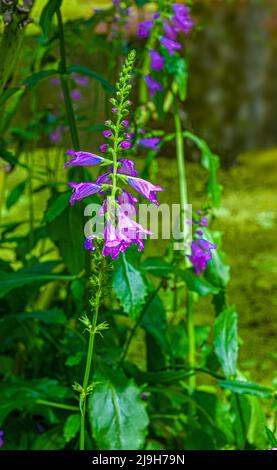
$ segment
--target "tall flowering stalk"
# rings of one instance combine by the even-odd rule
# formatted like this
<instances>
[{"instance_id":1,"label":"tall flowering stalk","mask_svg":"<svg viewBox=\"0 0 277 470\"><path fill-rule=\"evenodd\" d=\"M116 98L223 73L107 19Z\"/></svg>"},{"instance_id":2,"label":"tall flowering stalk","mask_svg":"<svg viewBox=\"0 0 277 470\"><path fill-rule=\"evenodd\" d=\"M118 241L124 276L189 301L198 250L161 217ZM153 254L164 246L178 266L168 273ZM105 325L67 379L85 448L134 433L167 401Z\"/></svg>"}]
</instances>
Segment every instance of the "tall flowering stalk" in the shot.
<instances>
[{"instance_id":1,"label":"tall flowering stalk","mask_svg":"<svg viewBox=\"0 0 277 470\"><path fill-rule=\"evenodd\" d=\"M128 116L131 103L128 98L132 88L131 81L136 53L132 51L128 56L122 68L117 87L116 97L111 99L112 106L112 113L115 117L114 123L111 119L105 123L106 129L103 133L106 142L99 147L102 154L107 154L110 158L83 151L70 150L67 154L72 158L65 164L65 168L73 166L93 166L100 165L104 167L108 167L108 171L101 175L93 182L72 182L68 184L74 189L69 202L73 205L78 201L97 193L104 198L99 213L103 216L104 222L103 246L101 238L98 234L92 234L85 239L84 245L85 249L93 253L93 259L96 263L91 280L93 292L91 304L93 314L91 322L85 314L81 319L89 333L89 342L83 384L74 383L74 388L79 394L81 419L80 434L80 450L85 449L85 425L87 396L92 393L96 384L90 382L95 337L96 333L100 333L107 328L107 323L97 324L99 308L104 288L107 283L105 279L106 274L105 257L109 256L114 260L132 244L138 245L139 252L143 249L145 235L152 233L145 229L133 219L137 212L138 199L129 192L130 187L149 201L158 204L156 193L164 189L138 177L133 160L122 158L122 153L127 152L131 145L132 136L128 131L130 122L125 118ZM98 249L102 244L102 252ZM126 191L125 185L129 185Z\"/></svg>"}]
</instances>

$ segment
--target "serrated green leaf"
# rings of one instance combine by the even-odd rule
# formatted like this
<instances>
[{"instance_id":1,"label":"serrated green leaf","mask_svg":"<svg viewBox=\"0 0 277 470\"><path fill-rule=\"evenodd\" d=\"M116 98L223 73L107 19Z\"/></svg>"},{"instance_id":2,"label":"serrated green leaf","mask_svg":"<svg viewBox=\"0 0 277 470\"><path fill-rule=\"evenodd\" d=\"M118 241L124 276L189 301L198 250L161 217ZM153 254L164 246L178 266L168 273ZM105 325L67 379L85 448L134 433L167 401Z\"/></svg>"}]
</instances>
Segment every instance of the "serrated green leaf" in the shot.
<instances>
[{"instance_id":1,"label":"serrated green leaf","mask_svg":"<svg viewBox=\"0 0 277 470\"><path fill-rule=\"evenodd\" d=\"M214 343L215 353L224 371L226 377L229 378L236 375L236 366L238 354L237 320L237 315L235 307L231 306L232 307L227 308L217 317L215 321L214 334Z\"/></svg>"},{"instance_id":2,"label":"serrated green leaf","mask_svg":"<svg viewBox=\"0 0 277 470\"><path fill-rule=\"evenodd\" d=\"M88 414L93 436L98 448L104 450L137 450L143 448L149 422L144 403L140 397L141 391L134 381L126 378L120 371L106 370L97 375L96 380L100 382L96 387L92 395L89 396L88 403Z\"/></svg>"},{"instance_id":3,"label":"serrated green leaf","mask_svg":"<svg viewBox=\"0 0 277 470\"><path fill-rule=\"evenodd\" d=\"M127 259L125 253L121 253L120 259L116 262L113 280L113 287L116 295L124 311L133 318L137 317L140 312L143 305L144 305L147 292L147 286L141 272L134 267Z\"/></svg>"},{"instance_id":4,"label":"serrated green leaf","mask_svg":"<svg viewBox=\"0 0 277 470\"><path fill-rule=\"evenodd\" d=\"M66 442L69 442L76 436L80 429L80 415L81 414L77 413L75 414L69 415L66 420L63 431L63 435L65 439Z\"/></svg>"},{"instance_id":5,"label":"serrated green leaf","mask_svg":"<svg viewBox=\"0 0 277 470\"><path fill-rule=\"evenodd\" d=\"M213 295L218 293L219 292L219 288L212 285L209 282L202 278L198 276L191 270L186 270L184 271L178 270L178 274L186 283L189 290L197 293L201 296L206 296L211 294Z\"/></svg>"}]
</instances>

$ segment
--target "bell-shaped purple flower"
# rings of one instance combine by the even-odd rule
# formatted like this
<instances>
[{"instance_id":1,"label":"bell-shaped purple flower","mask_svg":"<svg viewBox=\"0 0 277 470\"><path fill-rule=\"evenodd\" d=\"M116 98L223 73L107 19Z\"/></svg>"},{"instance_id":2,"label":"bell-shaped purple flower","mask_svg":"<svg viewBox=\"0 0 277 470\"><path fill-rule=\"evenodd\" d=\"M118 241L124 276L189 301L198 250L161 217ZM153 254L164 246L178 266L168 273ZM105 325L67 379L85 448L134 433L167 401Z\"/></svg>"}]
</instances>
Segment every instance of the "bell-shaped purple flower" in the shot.
<instances>
[{"instance_id":1,"label":"bell-shaped purple flower","mask_svg":"<svg viewBox=\"0 0 277 470\"><path fill-rule=\"evenodd\" d=\"M157 91L161 91L163 90L163 86L159 83L154 80L150 75L144 75L145 81L150 93L150 96L154 96L156 92Z\"/></svg>"},{"instance_id":2,"label":"bell-shaped purple flower","mask_svg":"<svg viewBox=\"0 0 277 470\"><path fill-rule=\"evenodd\" d=\"M73 206L75 203L75 201L80 201L86 197L87 197L100 191L102 186L96 183L86 182L81 183L71 182L72 183L68 183L74 190L70 200L70 204Z\"/></svg>"},{"instance_id":3,"label":"bell-shaped purple flower","mask_svg":"<svg viewBox=\"0 0 277 470\"><path fill-rule=\"evenodd\" d=\"M159 150L159 144L161 139L153 137L154 138L144 138L139 140L139 143L142 147L155 150Z\"/></svg>"},{"instance_id":4,"label":"bell-shaped purple flower","mask_svg":"<svg viewBox=\"0 0 277 470\"><path fill-rule=\"evenodd\" d=\"M125 252L127 247L130 246L131 242L130 240L125 240L120 236L113 223L108 220L105 227L104 232L104 245L102 253L104 257L110 255L114 259L118 258L121 252L123 251Z\"/></svg>"},{"instance_id":5,"label":"bell-shaped purple flower","mask_svg":"<svg viewBox=\"0 0 277 470\"><path fill-rule=\"evenodd\" d=\"M148 37L151 30L153 26L154 22L153 20L148 20L139 24L138 35L141 38L146 38Z\"/></svg>"},{"instance_id":6,"label":"bell-shaped purple flower","mask_svg":"<svg viewBox=\"0 0 277 470\"><path fill-rule=\"evenodd\" d=\"M216 248L218 246L204 239L200 238L192 242L191 249L192 254L188 256L194 267L195 273L198 275L202 273L206 269L208 261L212 260L212 254L211 250Z\"/></svg>"},{"instance_id":7,"label":"bell-shaped purple flower","mask_svg":"<svg viewBox=\"0 0 277 470\"><path fill-rule=\"evenodd\" d=\"M161 70L164 66L164 57L161 56L158 51L151 49L150 51L151 67L153 70L157 70L157 71Z\"/></svg>"},{"instance_id":8,"label":"bell-shaped purple flower","mask_svg":"<svg viewBox=\"0 0 277 470\"><path fill-rule=\"evenodd\" d=\"M117 211L118 219L118 229L120 236L127 244L130 242L139 245L139 252L144 248L144 244L143 239L146 238L146 235L150 235L153 233L150 231L145 229L139 224L133 220L124 212L120 206Z\"/></svg>"},{"instance_id":9,"label":"bell-shaped purple flower","mask_svg":"<svg viewBox=\"0 0 277 470\"><path fill-rule=\"evenodd\" d=\"M131 216L136 214L137 213L137 209L136 204L138 201L138 199L131 195L128 191L122 189L122 193L118 196L117 201L120 205L125 214Z\"/></svg>"},{"instance_id":10,"label":"bell-shaped purple flower","mask_svg":"<svg viewBox=\"0 0 277 470\"><path fill-rule=\"evenodd\" d=\"M129 149L131 146L131 142L127 140L125 140L123 141L119 144L119 147L122 149Z\"/></svg>"},{"instance_id":11,"label":"bell-shaped purple flower","mask_svg":"<svg viewBox=\"0 0 277 470\"><path fill-rule=\"evenodd\" d=\"M158 206L158 204L156 192L159 192L165 190L162 187L154 185L151 183L147 181L140 178L134 177L128 177L127 180L130 185L138 192L148 200L152 202Z\"/></svg>"},{"instance_id":12,"label":"bell-shaped purple flower","mask_svg":"<svg viewBox=\"0 0 277 470\"><path fill-rule=\"evenodd\" d=\"M100 151L104 153L107 152L109 145L105 143L103 144L101 144L99 148Z\"/></svg>"},{"instance_id":13,"label":"bell-shaped purple flower","mask_svg":"<svg viewBox=\"0 0 277 470\"><path fill-rule=\"evenodd\" d=\"M112 135L112 131L110 130L104 130L103 132L103 136L107 138L111 137Z\"/></svg>"},{"instance_id":14,"label":"bell-shaped purple flower","mask_svg":"<svg viewBox=\"0 0 277 470\"><path fill-rule=\"evenodd\" d=\"M161 37L160 40L161 44L169 51L169 53L171 56L174 55L175 50L180 50L182 46L181 45L181 44L173 40L169 39L165 37Z\"/></svg>"},{"instance_id":15,"label":"bell-shaped purple flower","mask_svg":"<svg viewBox=\"0 0 277 470\"><path fill-rule=\"evenodd\" d=\"M135 164L132 160L126 159L118 159L118 163L119 161L121 164L121 165L117 170L118 173L132 176L136 176L138 175L138 171L135 168Z\"/></svg>"},{"instance_id":16,"label":"bell-shaped purple flower","mask_svg":"<svg viewBox=\"0 0 277 470\"><path fill-rule=\"evenodd\" d=\"M104 158L100 156L87 152L79 151L79 152L71 150L73 151L67 151L67 155L74 157L64 165L64 168L67 168L69 166L92 166L100 164L103 162Z\"/></svg>"},{"instance_id":17,"label":"bell-shaped purple flower","mask_svg":"<svg viewBox=\"0 0 277 470\"><path fill-rule=\"evenodd\" d=\"M190 31L194 25L193 21L192 21L190 16L189 9L187 6L178 4L173 4L173 9L174 15L172 19L173 26L179 31L183 32L185 34L189 34Z\"/></svg>"}]
</instances>

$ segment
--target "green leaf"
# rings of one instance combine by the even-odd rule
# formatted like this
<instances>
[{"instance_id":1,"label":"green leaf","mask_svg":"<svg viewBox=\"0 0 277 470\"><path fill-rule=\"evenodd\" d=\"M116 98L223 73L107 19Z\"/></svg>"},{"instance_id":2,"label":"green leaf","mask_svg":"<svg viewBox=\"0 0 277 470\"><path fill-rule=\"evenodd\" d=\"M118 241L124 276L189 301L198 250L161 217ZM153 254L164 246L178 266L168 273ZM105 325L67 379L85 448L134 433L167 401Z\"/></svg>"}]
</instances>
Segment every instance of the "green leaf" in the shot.
<instances>
[{"instance_id":1,"label":"green leaf","mask_svg":"<svg viewBox=\"0 0 277 470\"><path fill-rule=\"evenodd\" d=\"M191 270L187 270L183 271L179 270L178 273L182 279L186 282L188 289L199 294L201 296L206 296L211 294L213 295L218 293L220 289L210 284L209 282L202 278L198 276Z\"/></svg>"},{"instance_id":2,"label":"green leaf","mask_svg":"<svg viewBox=\"0 0 277 470\"><path fill-rule=\"evenodd\" d=\"M187 64L185 59L175 54L172 56L169 55L168 51L166 51L166 67L168 71L174 78L175 84L176 84L180 100L183 101L186 99L187 93L187 79L188 81Z\"/></svg>"},{"instance_id":3,"label":"green leaf","mask_svg":"<svg viewBox=\"0 0 277 470\"><path fill-rule=\"evenodd\" d=\"M153 275L157 277L164 277L173 272L174 268L162 258L160 257L150 257L145 260L140 266L141 270Z\"/></svg>"},{"instance_id":4,"label":"green leaf","mask_svg":"<svg viewBox=\"0 0 277 470\"><path fill-rule=\"evenodd\" d=\"M19 199L22 195L25 189L26 185L26 181L22 181L11 190L7 197L6 204L7 209L10 209Z\"/></svg>"},{"instance_id":5,"label":"green leaf","mask_svg":"<svg viewBox=\"0 0 277 470\"><path fill-rule=\"evenodd\" d=\"M221 233L217 231L213 231L203 228L204 236L205 239L217 245L218 249L213 251L213 255L207 266L207 268L205 272L205 276L210 283L218 287L223 288L229 283L230 277L230 267L225 262L224 258L225 258L224 254L221 249Z\"/></svg>"},{"instance_id":6,"label":"green leaf","mask_svg":"<svg viewBox=\"0 0 277 470\"><path fill-rule=\"evenodd\" d=\"M52 201L50 203L44 215L45 221L49 223L55 220L64 210L68 205L68 193L66 192L61 194L60 194Z\"/></svg>"},{"instance_id":7,"label":"green leaf","mask_svg":"<svg viewBox=\"0 0 277 470\"><path fill-rule=\"evenodd\" d=\"M36 319L48 325L64 325L67 321L66 317L64 313L61 309L57 308L53 308L53 309L42 311L36 311L26 312L19 314L16 315L17 320L22 321L28 320L31 319Z\"/></svg>"},{"instance_id":8,"label":"green leaf","mask_svg":"<svg viewBox=\"0 0 277 470\"><path fill-rule=\"evenodd\" d=\"M56 12L60 7L62 3L62 0L49 0L43 9L41 15L39 22L40 25L42 29L43 33L46 37L49 35L49 31L51 27L52 23L53 17Z\"/></svg>"},{"instance_id":9,"label":"green leaf","mask_svg":"<svg viewBox=\"0 0 277 470\"><path fill-rule=\"evenodd\" d=\"M238 354L237 320L237 315L235 307L231 306L232 307L227 308L217 317L215 321L214 334L214 343L215 353L224 371L226 377L229 378L236 375L236 366Z\"/></svg>"},{"instance_id":10,"label":"green leaf","mask_svg":"<svg viewBox=\"0 0 277 470\"><path fill-rule=\"evenodd\" d=\"M272 398L274 393L275 392L271 389L266 387L250 382L234 380L222 380L218 382L219 384L222 388L230 390L236 393L257 396L263 398Z\"/></svg>"},{"instance_id":11,"label":"green leaf","mask_svg":"<svg viewBox=\"0 0 277 470\"><path fill-rule=\"evenodd\" d=\"M137 317L140 312L143 305L144 305L147 292L147 286L141 272L134 267L126 258L125 253L121 253L121 255L115 266L115 270L113 278L113 287L116 295L119 300L124 312L131 316L133 318Z\"/></svg>"},{"instance_id":12,"label":"green leaf","mask_svg":"<svg viewBox=\"0 0 277 470\"><path fill-rule=\"evenodd\" d=\"M208 179L206 188L208 196L215 207L220 207L220 202L222 190L222 186L218 183L217 178L217 173L220 165L220 161L219 157L212 152L205 141L199 137L189 131L185 131L183 136L194 142L199 149L201 153L201 163L203 167L208 171Z\"/></svg>"},{"instance_id":13,"label":"green leaf","mask_svg":"<svg viewBox=\"0 0 277 470\"><path fill-rule=\"evenodd\" d=\"M65 446L65 441L62 435L61 434L61 426L57 426L53 429L51 429L44 432L39 435L36 439L31 447L31 450L44 450L49 451L60 450L64 448Z\"/></svg>"},{"instance_id":14,"label":"green leaf","mask_svg":"<svg viewBox=\"0 0 277 470\"><path fill-rule=\"evenodd\" d=\"M29 89L31 89L35 86L41 81L56 75L59 73L57 70L41 70L43 71L37 72L31 75L22 83L22 87L26 87Z\"/></svg>"},{"instance_id":15,"label":"green leaf","mask_svg":"<svg viewBox=\"0 0 277 470\"><path fill-rule=\"evenodd\" d=\"M8 88L1 94L0 99L0 108L4 105L7 100L16 93L20 91L22 89L19 87L10 87L12 88Z\"/></svg>"},{"instance_id":16,"label":"green leaf","mask_svg":"<svg viewBox=\"0 0 277 470\"><path fill-rule=\"evenodd\" d=\"M69 442L76 436L80 429L80 414L78 413L76 414L72 414L68 416L64 426L63 432L63 436L64 436L66 442Z\"/></svg>"},{"instance_id":17,"label":"green leaf","mask_svg":"<svg viewBox=\"0 0 277 470\"><path fill-rule=\"evenodd\" d=\"M108 369L96 377L101 383L97 385L93 394L89 397L88 406L88 412L90 424L92 428L93 439L95 440L99 449L104 450L137 450L143 448L149 422L145 407L140 397L141 391L133 381L128 379L119 371L115 371Z\"/></svg>"},{"instance_id":18,"label":"green leaf","mask_svg":"<svg viewBox=\"0 0 277 470\"><path fill-rule=\"evenodd\" d=\"M266 426L265 427L265 431L268 442L271 448L277 448L277 438L276 440L275 436L271 430Z\"/></svg>"},{"instance_id":19,"label":"green leaf","mask_svg":"<svg viewBox=\"0 0 277 470\"><path fill-rule=\"evenodd\" d=\"M79 206L69 207L69 204L65 205L65 197L60 199L60 206L55 205L50 211L50 217L52 220L47 227L49 235L52 240L58 247L63 261L71 273L72 274L78 274L84 269L85 263L84 236L84 220L83 209L81 205ZM61 213L57 215L62 206L65 206Z\"/></svg>"},{"instance_id":20,"label":"green leaf","mask_svg":"<svg viewBox=\"0 0 277 470\"><path fill-rule=\"evenodd\" d=\"M40 283L44 284L53 281L69 281L74 279L76 277L66 275L41 272L35 267L28 269L22 269L16 272L10 273L0 272L0 298L4 297L8 293L14 289L27 285L33 284Z\"/></svg>"},{"instance_id":21,"label":"green leaf","mask_svg":"<svg viewBox=\"0 0 277 470\"><path fill-rule=\"evenodd\" d=\"M68 73L77 73L88 76L95 79L100 82L104 89L105 89L113 93L114 93L118 90L116 88L100 75L93 70L85 66L81 65L72 65L67 68Z\"/></svg>"}]
</instances>

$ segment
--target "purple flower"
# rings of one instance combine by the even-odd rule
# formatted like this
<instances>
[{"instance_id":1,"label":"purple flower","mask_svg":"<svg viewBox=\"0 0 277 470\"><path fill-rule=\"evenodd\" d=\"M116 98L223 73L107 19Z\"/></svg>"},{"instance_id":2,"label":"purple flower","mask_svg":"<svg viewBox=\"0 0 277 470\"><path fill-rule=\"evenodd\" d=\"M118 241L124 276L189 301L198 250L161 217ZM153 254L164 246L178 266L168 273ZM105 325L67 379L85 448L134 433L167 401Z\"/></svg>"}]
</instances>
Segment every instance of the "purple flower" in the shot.
<instances>
[{"instance_id":1,"label":"purple flower","mask_svg":"<svg viewBox=\"0 0 277 470\"><path fill-rule=\"evenodd\" d=\"M105 153L107 150L109 146L109 145L105 143L105 144L100 145L99 149L100 149L101 152Z\"/></svg>"},{"instance_id":2,"label":"purple flower","mask_svg":"<svg viewBox=\"0 0 277 470\"><path fill-rule=\"evenodd\" d=\"M138 192L144 196L148 201L155 203L158 207L158 204L156 192L162 191L165 189L159 186L156 186L149 182L140 178L134 177L128 177L127 180L130 185Z\"/></svg>"},{"instance_id":3,"label":"purple flower","mask_svg":"<svg viewBox=\"0 0 277 470\"><path fill-rule=\"evenodd\" d=\"M148 37L151 30L153 26L154 22L153 20L147 20L149 21L145 21L139 24L138 35L141 38L146 38Z\"/></svg>"},{"instance_id":4,"label":"purple flower","mask_svg":"<svg viewBox=\"0 0 277 470\"><path fill-rule=\"evenodd\" d=\"M161 139L160 138L156 138L152 137L154 138L144 138L139 140L139 143L142 147L151 149L155 150L159 150L158 144L159 144Z\"/></svg>"},{"instance_id":5,"label":"purple flower","mask_svg":"<svg viewBox=\"0 0 277 470\"><path fill-rule=\"evenodd\" d=\"M57 77L55 77L51 79L51 84L55 86L58 86L60 83L60 79Z\"/></svg>"},{"instance_id":6,"label":"purple flower","mask_svg":"<svg viewBox=\"0 0 277 470\"><path fill-rule=\"evenodd\" d=\"M173 4L173 11L175 15L173 16L172 21L174 26L178 31L182 31L184 33L188 35L194 24L192 20L191 19L189 12L189 8L187 6L178 4Z\"/></svg>"},{"instance_id":7,"label":"purple flower","mask_svg":"<svg viewBox=\"0 0 277 470\"><path fill-rule=\"evenodd\" d=\"M112 135L112 131L110 130L104 130L103 132L103 136L107 138L111 137Z\"/></svg>"},{"instance_id":8,"label":"purple flower","mask_svg":"<svg viewBox=\"0 0 277 470\"><path fill-rule=\"evenodd\" d=\"M89 78L86 76L79 75L75 73L71 75L77 85L85 87L87 86L89 82Z\"/></svg>"},{"instance_id":9,"label":"purple flower","mask_svg":"<svg viewBox=\"0 0 277 470\"><path fill-rule=\"evenodd\" d=\"M101 186L99 184L90 182L85 182L81 183L71 182L72 183L68 183L74 190L70 200L70 204L73 206L75 203L75 201L81 201L82 199L98 192L101 190Z\"/></svg>"},{"instance_id":10,"label":"purple flower","mask_svg":"<svg viewBox=\"0 0 277 470\"><path fill-rule=\"evenodd\" d=\"M4 431L2 430L0 430L0 448L2 448L4 444L3 435L4 435Z\"/></svg>"},{"instance_id":11,"label":"purple flower","mask_svg":"<svg viewBox=\"0 0 277 470\"><path fill-rule=\"evenodd\" d=\"M99 164L103 162L104 158L100 156L86 152L81 151L77 152L73 150L67 152L67 155L74 157L64 165L64 168L67 168L69 166L93 166Z\"/></svg>"},{"instance_id":12,"label":"purple flower","mask_svg":"<svg viewBox=\"0 0 277 470\"><path fill-rule=\"evenodd\" d=\"M129 125L129 121L125 120L123 122L122 120L122 124L125 128L126 127Z\"/></svg>"},{"instance_id":13,"label":"purple flower","mask_svg":"<svg viewBox=\"0 0 277 470\"><path fill-rule=\"evenodd\" d=\"M180 50L182 46L181 45L181 44L177 42L172 40L165 37L161 37L160 40L161 44L168 50L170 55L172 56L173 55L175 50Z\"/></svg>"},{"instance_id":14,"label":"purple flower","mask_svg":"<svg viewBox=\"0 0 277 470\"><path fill-rule=\"evenodd\" d=\"M131 146L131 142L126 140L124 141L122 141L119 145L120 148L123 149L129 149Z\"/></svg>"},{"instance_id":15,"label":"purple flower","mask_svg":"<svg viewBox=\"0 0 277 470\"><path fill-rule=\"evenodd\" d=\"M131 242L130 240L126 241L121 238L115 227L112 222L108 220L105 227L104 232L104 245L102 253L104 257L110 255L114 259L119 258L120 252L125 251L128 246L130 246Z\"/></svg>"},{"instance_id":16,"label":"purple flower","mask_svg":"<svg viewBox=\"0 0 277 470\"><path fill-rule=\"evenodd\" d=\"M117 161L121 163L121 167L119 167L117 171L118 173L127 175L132 176L138 176L138 172L135 168L135 164L132 160L126 159L120 159Z\"/></svg>"},{"instance_id":17,"label":"purple flower","mask_svg":"<svg viewBox=\"0 0 277 470\"><path fill-rule=\"evenodd\" d=\"M50 138L51 142L55 143L60 142L62 138L61 131L58 127L57 129L50 133Z\"/></svg>"},{"instance_id":18,"label":"purple flower","mask_svg":"<svg viewBox=\"0 0 277 470\"><path fill-rule=\"evenodd\" d=\"M105 184L110 184L111 180L110 182L109 176L110 178L110 174L111 173L108 172L104 173L105 174L99 176L96 181L96 184L100 185Z\"/></svg>"},{"instance_id":19,"label":"purple flower","mask_svg":"<svg viewBox=\"0 0 277 470\"><path fill-rule=\"evenodd\" d=\"M143 228L142 226L133 220L119 207L117 211L118 219L118 228L120 236L128 246L129 242L137 244L139 245L138 251L141 251L144 247L143 238L146 238L146 235L152 234L152 232Z\"/></svg>"},{"instance_id":20,"label":"purple flower","mask_svg":"<svg viewBox=\"0 0 277 470\"><path fill-rule=\"evenodd\" d=\"M203 216L200 221L200 226L205 227L209 226L208 225L208 218L205 216Z\"/></svg>"},{"instance_id":21,"label":"purple flower","mask_svg":"<svg viewBox=\"0 0 277 470\"><path fill-rule=\"evenodd\" d=\"M156 90L158 91L162 91L163 89L162 85L154 80L150 75L144 75L144 77L150 93L150 96L154 96L156 92Z\"/></svg>"},{"instance_id":22,"label":"purple flower","mask_svg":"<svg viewBox=\"0 0 277 470\"><path fill-rule=\"evenodd\" d=\"M131 132L129 133L124 133L124 137L125 136L127 140L130 140L134 137L135 133L136 132Z\"/></svg>"},{"instance_id":23,"label":"purple flower","mask_svg":"<svg viewBox=\"0 0 277 470\"><path fill-rule=\"evenodd\" d=\"M96 249L93 243L93 240L91 238L87 238L84 243L84 248L88 251L95 251Z\"/></svg>"},{"instance_id":24,"label":"purple flower","mask_svg":"<svg viewBox=\"0 0 277 470\"><path fill-rule=\"evenodd\" d=\"M217 248L217 245L211 243L204 239L200 238L192 242L191 249L192 254L188 256L194 267L195 273L198 275L202 273L206 268L207 264L212 258L212 254L211 250Z\"/></svg>"},{"instance_id":25,"label":"purple flower","mask_svg":"<svg viewBox=\"0 0 277 470\"><path fill-rule=\"evenodd\" d=\"M112 109L111 111L114 113L117 113L118 109L115 107L113 108Z\"/></svg>"},{"instance_id":26,"label":"purple flower","mask_svg":"<svg viewBox=\"0 0 277 470\"><path fill-rule=\"evenodd\" d=\"M172 40L175 40L177 35L177 31L176 30L168 21L164 19L163 21L164 31L166 37Z\"/></svg>"},{"instance_id":27,"label":"purple flower","mask_svg":"<svg viewBox=\"0 0 277 470\"><path fill-rule=\"evenodd\" d=\"M81 99L81 94L79 90L77 89L75 89L71 91L71 97L72 99L77 101Z\"/></svg>"},{"instance_id":28,"label":"purple flower","mask_svg":"<svg viewBox=\"0 0 277 470\"><path fill-rule=\"evenodd\" d=\"M136 214L137 213L137 209L135 205L138 201L138 199L132 196L128 191L124 190L122 190L122 193L118 196L117 200L121 207L124 209L125 213L126 213L127 210L127 214L126 215L132 214Z\"/></svg>"},{"instance_id":29,"label":"purple flower","mask_svg":"<svg viewBox=\"0 0 277 470\"><path fill-rule=\"evenodd\" d=\"M153 70L157 70L158 71L162 69L164 65L164 61L165 59L156 51L152 49L150 51L151 67Z\"/></svg>"}]
</instances>

